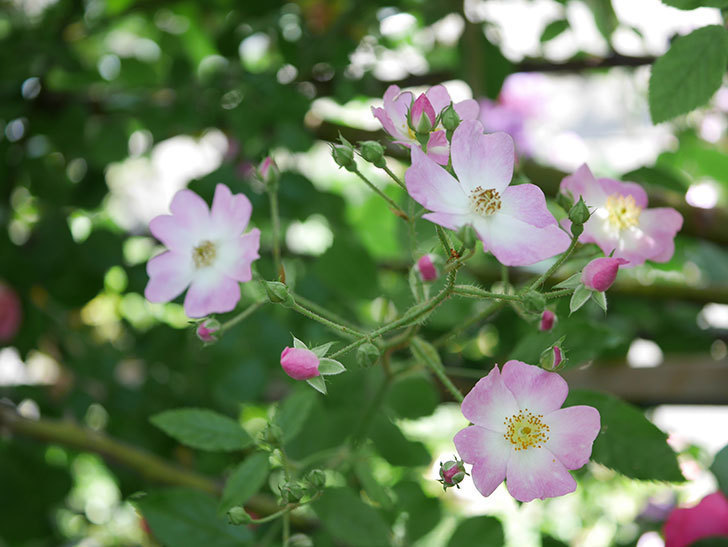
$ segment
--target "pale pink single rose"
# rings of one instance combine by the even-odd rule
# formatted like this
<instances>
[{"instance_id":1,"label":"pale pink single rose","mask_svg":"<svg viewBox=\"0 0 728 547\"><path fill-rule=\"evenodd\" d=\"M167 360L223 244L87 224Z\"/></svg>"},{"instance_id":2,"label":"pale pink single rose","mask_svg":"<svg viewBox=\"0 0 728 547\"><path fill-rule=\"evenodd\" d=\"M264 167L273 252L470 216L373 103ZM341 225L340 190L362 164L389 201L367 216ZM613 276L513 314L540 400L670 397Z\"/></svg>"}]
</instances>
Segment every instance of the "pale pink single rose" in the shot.
<instances>
[{"instance_id":1,"label":"pale pink single rose","mask_svg":"<svg viewBox=\"0 0 728 547\"><path fill-rule=\"evenodd\" d=\"M320 361L316 354L312 351L304 348L295 348L287 347L282 351L280 362L283 369L289 377L298 380L307 380L320 375L319 370L319 365Z\"/></svg>"},{"instance_id":2,"label":"pale pink single rose","mask_svg":"<svg viewBox=\"0 0 728 547\"><path fill-rule=\"evenodd\" d=\"M629 267L641 265L647 260L658 262L668 262L674 253L674 239L683 222L682 216L673 208L647 208L647 194L639 184L604 178L596 179L585 163L575 173L564 178L561 183L561 191L572 195L576 201L581 196L592 213L584 226L584 230L578 240L583 243L596 243L606 255L610 255L615 258L622 258L629 261Z\"/></svg>"},{"instance_id":3,"label":"pale pink single rose","mask_svg":"<svg viewBox=\"0 0 728 547\"><path fill-rule=\"evenodd\" d=\"M454 132L451 146L452 164L457 179L416 147L411 148L412 165L405 173L407 190L416 201L433 212L426 214L422 217L454 231L466 225L472 225L485 250L491 252L503 265L516 266L532 264L566 251L570 243L570 237L563 231L547 208L544 193L534 184L509 185L513 173L514 155L512 138L504 133L484 135L482 125L476 121L463 121Z\"/></svg>"},{"instance_id":4,"label":"pale pink single rose","mask_svg":"<svg viewBox=\"0 0 728 547\"><path fill-rule=\"evenodd\" d=\"M12 288L0 282L0 343L6 342L12 339L18 332L22 319L22 308L20 300L17 294Z\"/></svg>"},{"instance_id":5,"label":"pale pink single rose","mask_svg":"<svg viewBox=\"0 0 728 547\"><path fill-rule=\"evenodd\" d=\"M556 316L554 312L550 310L546 309L542 313L539 325L539 331L550 331L553 327L556 321Z\"/></svg>"},{"instance_id":6,"label":"pale pink single rose","mask_svg":"<svg viewBox=\"0 0 728 547\"><path fill-rule=\"evenodd\" d=\"M691 508L676 508L670 514L664 526L665 547L685 547L701 539L711 537L728 537L728 500L722 492L716 492L706 496L695 506Z\"/></svg>"},{"instance_id":7,"label":"pale pink single rose","mask_svg":"<svg viewBox=\"0 0 728 547\"><path fill-rule=\"evenodd\" d=\"M453 102L446 88L442 85L433 86L425 93L423 99L415 111L413 94L408 91L401 91L397 85L390 85L384 94L382 107L372 107L372 114L379 120L386 132L394 138L396 143L411 148L421 146L414 132L409 126L408 117L412 108L413 126L417 127L414 120L417 115L422 116L426 106L430 105L436 118ZM433 123L427 145L427 155L441 165L447 165L449 158L449 144L442 123ZM461 120L474 120L478 118L479 108L477 101L471 99L455 103L453 107Z\"/></svg>"},{"instance_id":8,"label":"pale pink single rose","mask_svg":"<svg viewBox=\"0 0 728 547\"><path fill-rule=\"evenodd\" d=\"M484 496L489 496L505 479L507 488L512 496L522 502L565 495L576 490L576 483L569 470L578 469L587 463L590 457L593 443L600 430L600 414L595 408L587 406L561 407L568 393L568 386L560 375L519 361L511 360L504 364L501 372L497 366L468 393L462 404L463 415L473 424L457 433L454 440L458 452L464 461L473 465L472 474L475 487Z\"/></svg>"},{"instance_id":9,"label":"pale pink single rose","mask_svg":"<svg viewBox=\"0 0 728 547\"><path fill-rule=\"evenodd\" d=\"M217 184L211 209L199 195L187 189L179 190L170 204L171 215L159 215L150 222L150 232L169 249L151 259L147 264L147 272L150 278L145 290L145 297L152 302L169 302L189 287L184 302L185 313L190 317L203 317L213 313L224 313L234 309L240 298L240 282L250 281L252 277L251 263L258 258L260 232L257 228L243 233L248 224L252 210L251 202L242 194L232 194L228 186Z\"/></svg>"},{"instance_id":10,"label":"pale pink single rose","mask_svg":"<svg viewBox=\"0 0 728 547\"><path fill-rule=\"evenodd\" d=\"M603 292L609 289L616 279L618 272L620 266L628 264L627 260L621 258L601 257L593 260L586 265L582 271L581 280L585 287L596 291Z\"/></svg>"}]
</instances>

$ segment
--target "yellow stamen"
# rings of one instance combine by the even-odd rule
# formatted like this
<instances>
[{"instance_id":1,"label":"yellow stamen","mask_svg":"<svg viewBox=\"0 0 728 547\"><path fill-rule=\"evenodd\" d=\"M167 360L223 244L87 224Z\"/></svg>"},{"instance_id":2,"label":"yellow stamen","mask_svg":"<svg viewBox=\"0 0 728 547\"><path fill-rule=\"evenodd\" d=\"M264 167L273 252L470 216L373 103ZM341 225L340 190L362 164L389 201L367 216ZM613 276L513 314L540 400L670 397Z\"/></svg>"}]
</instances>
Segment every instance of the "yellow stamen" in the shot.
<instances>
[{"instance_id":1,"label":"yellow stamen","mask_svg":"<svg viewBox=\"0 0 728 547\"><path fill-rule=\"evenodd\" d=\"M549 439L548 434L550 430L549 426L542 421L543 414L533 414L526 409L520 411L503 422L506 427L504 438L511 443L516 451L525 450L532 447L541 448Z\"/></svg>"},{"instance_id":2,"label":"yellow stamen","mask_svg":"<svg viewBox=\"0 0 728 547\"><path fill-rule=\"evenodd\" d=\"M470 192L470 202L471 208L474 212L483 216L489 216L501 209L501 198L499 193L493 188L484 190L480 185Z\"/></svg>"},{"instance_id":3,"label":"yellow stamen","mask_svg":"<svg viewBox=\"0 0 728 547\"><path fill-rule=\"evenodd\" d=\"M607 212L607 218L610 225L618 230L638 225L639 221L639 217L642 209L637 205L632 195L626 195L614 194L608 197L605 207Z\"/></svg>"},{"instance_id":4,"label":"yellow stamen","mask_svg":"<svg viewBox=\"0 0 728 547\"><path fill-rule=\"evenodd\" d=\"M206 240L196 247L194 249L192 255L194 264L197 269L203 268L211 265L216 257L216 249L215 244L210 241Z\"/></svg>"}]
</instances>

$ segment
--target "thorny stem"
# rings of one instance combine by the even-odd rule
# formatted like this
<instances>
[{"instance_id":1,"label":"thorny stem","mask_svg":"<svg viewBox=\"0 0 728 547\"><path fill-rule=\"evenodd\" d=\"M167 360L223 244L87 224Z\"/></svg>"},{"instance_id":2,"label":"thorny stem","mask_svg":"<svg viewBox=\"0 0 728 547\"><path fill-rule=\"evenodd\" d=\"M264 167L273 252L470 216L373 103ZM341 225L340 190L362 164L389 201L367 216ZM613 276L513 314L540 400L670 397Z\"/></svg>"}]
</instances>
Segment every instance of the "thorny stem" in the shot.
<instances>
[{"instance_id":1,"label":"thorny stem","mask_svg":"<svg viewBox=\"0 0 728 547\"><path fill-rule=\"evenodd\" d=\"M406 220L409 221L409 217L408 216L403 209L381 190L376 186L357 169L353 172L366 184L376 193L386 201L390 206L393 209L397 212L397 215Z\"/></svg>"},{"instance_id":2,"label":"thorny stem","mask_svg":"<svg viewBox=\"0 0 728 547\"><path fill-rule=\"evenodd\" d=\"M559 289L549 292L543 294L546 299L551 300L555 299L572 294L574 291L574 289L564 288L566 289Z\"/></svg>"},{"instance_id":3,"label":"thorny stem","mask_svg":"<svg viewBox=\"0 0 728 547\"><path fill-rule=\"evenodd\" d=\"M453 294L466 297L475 298L479 298L519 302L524 298L521 295L513 294L496 293L484 290L474 286L462 285L456 285L453 289Z\"/></svg>"},{"instance_id":4,"label":"thorny stem","mask_svg":"<svg viewBox=\"0 0 728 547\"><path fill-rule=\"evenodd\" d=\"M572 241L567 249L551 267L527 287L526 291L536 289L540 287L569 257L577 246L578 242L578 237L572 237Z\"/></svg>"},{"instance_id":5,"label":"thorny stem","mask_svg":"<svg viewBox=\"0 0 728 547\"><path fill-rule=\"evenodd\" d=\"M365 335L361 331L338 323L322 316L298 303L294 297L294 301L291 307L293 310L305 316L322 324L335 331L337 331L343 335L359 337Z\"/></svg>"},{"instance_id":6,"label":"thorny stem","mask_svg":"<svg viewBox=\"0 0 728 547\"><path fill-rule=\"evenodd\" d=\"M304 505L314 502L321 496L321 492L318 492L308 500L304 502L290 503L288 504L280 510L265 517L258 519L251 519L248 524L260 524L272 521L282 516L285 516L292 511Z\"/></svg>"},{"instance_id":7,"label":"thorny stem","mask_svg":"<svg viewBox=\"0 0 728 547\"><path fill-rule=\"evenodd\" d=\"M304 307L308 308L319 315L330 320L355 330L359 330L355 324L345 319L339 315L308 299L296 293L290 292L291 296Z\"/></svg>"},{"instance_id":8,"label":"thorny stem","mask_svg":"<svg viewBox=\"0 0 728 547\"><path fill-rule=\"evenodd\" d=\"M424 362L427 366L438 378L441 382L457 401L462 402L464 397L460 391L452 382L447 375L436 351L433 347L425 343L420 338L413 338L410 345L413 356L418 360Z\"/></svg>"},{"instance_id":9,"label":"thorny stem","mask_svg":"<svg viewBox=\"0 0 728 547\"><path fill-rule=\"evenodd\" d=\"M266 301L259 301L253 303L244 310L234 317L222 324L219 330L222 333L239 323L251 315L266 303Z\"/></svg>"},{"instance_id":10,"label":"thorny stem","mask_svg":"<svg viewBox=\"0 0 728 547\"><path fill-rule=\"evenodd\" d=\"M277 279L282 280L283 278L283 272L281 262L280 239L280 234L281 230L280 221L277 189L269 189L268 192L270 203L272 226L273 250L273 258L276 272L275 273Z\"/></svg>"},{"instance_id":11,"label":"thorny stem","mask_svg":"<svg viewBox=\"0 0 728 547\"><path fill-rule=\"evenodd\" d=\"M436 231L439 238L443 246L445 252L446 258L450 258L451 254L451 250L452 248L450 242L447 237L443 229L438 225L436 225Z\"/></svg>"}]
</instances>

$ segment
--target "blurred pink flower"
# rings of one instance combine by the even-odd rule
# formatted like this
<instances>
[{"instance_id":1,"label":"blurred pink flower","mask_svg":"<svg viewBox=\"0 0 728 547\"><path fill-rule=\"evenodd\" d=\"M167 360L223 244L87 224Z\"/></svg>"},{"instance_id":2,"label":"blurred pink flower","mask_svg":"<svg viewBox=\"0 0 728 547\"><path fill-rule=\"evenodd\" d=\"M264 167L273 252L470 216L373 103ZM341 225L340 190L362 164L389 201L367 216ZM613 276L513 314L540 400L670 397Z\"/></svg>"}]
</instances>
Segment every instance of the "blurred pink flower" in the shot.
<instances>
[{"instance_id":1,"label":"blurred pink flower","mask_svg":"<svg viewBox=\"0 0 728 547\"><path fill-rule=\"evenodd\" d=\"M248 281L252 278L251 263L258 258L260 232L257 228L242 234L248 224L252 210L251 202L242 194L232 194L227 185L217 184L211 210L200 196L186 189L177 192L170 205L171 215L160 215L151 220L149 228L152 234L170 250L151 258L147 264L147 272L150 278L145 290L145 297L152 302L168 302L175 298L189 286L184 302L185 313L190 317L203 317L212 313L221 313L233 310L240 298L239 283Z\"/></svg>"},{"instance_id":2,"label":"blurred pink flower","mask_svg":"<svg viewBox=\"0 0 728 547\"><path fill-rule=\"evenodd\" d=\"M474 386L462 403L463 416L474 424L458 432L453 441L463 461L473 464L472 473L475 486L482 495L489 496L504 479L511 495L519 501L527 502L537 498L542 499L564 495L576 490L576 483L568 470L581 468L590 458L593 443L600 430L600 414L595 408L587 406L561 407L568 393L568 386L560 375L519 361L511 360L504 364L500 372L497 366Z\"/></svg>"},{"instance_id":3,"label":"blurred pink flower","mask_svg":"<svg viewBox=\"0 0 728 547\"><path fill-rule=\"evenodd\" d=\"M452 165L458 180L428 157L417 147L411 148L412 166L404 173L408 192L415 200L432 211L422 217L454 231L468 224L473 226L486 251L490 251L502 264L511 266L532 264L565 251L571 240L547 209L543 192L534 184L509 185L513 173L514 155L512 138L504 133L485 135L481 123L476 121L464 121L454 132L452 140Z\"/></svg>"},{"instance_id":4,"label":"blurred pink flower","mask_svg":"<svg viewBox=\"0 0 728 547\"><path fill-rule=\"evenodd\" d=\"M677 508L671 512L664 526L665 547L685 547L701 539L715 536L728 537L728 500L723 493L717 492L706 496L695 506L691 508Z\"/></svg>"},{"instance_id":5,"label":"blurred pink flower","mask_svg":"<svg viewBox=\"0 0 728 547\"><path fill-rule=\"evenodd\" d=\"M427 153L433 160L442 165L447 165L449 157L449 150L446 133L440 122L435 125L435 121L428 117L433 114L437 117L452 101L446 88L441 85L433 86L423 95L418 98L419 104L415 110L413 94L408 91L401 91L397 85L391 85L386 91L383 98L383 107L372 107L372 113L381 123L386 132L394 138L396 143L409 147L421 147L414 132L410 127L408 120L410 109L414 110L411 117L414 128L424 112L433 124L427 144ZM477 101L470 99L454 104L454 108L461 120L475 120L478 116L479 109ZM427 108L427 104L431 106L431 111Z\"/></svg>"},{"instance_id":6,"label":"blurred pink flower","mask_svg":"<svg viewBox=\"0 0 728 547\"><path fill-rule=\"evenodd\" d=\"M313 351L303 348L295 348L287 347L282 351L280 363L287 375L296 380L307 380L319 375L319 358Z\"/></svg>"},{"instance_id":7,"label":"blurred pink flower","mask_svg":"<svg viewBox=\"0 0 728 547\"><path fill-rule=\"evenodd\" d=\"M647 259L657 262L668 262L674 253L674 239L683 222L682 215L672 208L659 208L647 209L647 194L639 184L604 178L596 179L585 163L572 175L565 177L561 183L561 191L570 193L575 200L581 196L593 214L584 225L584 231L578 240L583 243L596 243L606 255L628 260L631 266L642 265Z\"/></svg>"},{"instance_id":8,"label":"blurred pink flower","mask_svg":"<svg viewBox=\"0 0 728 547\"><path fill-rule=\"evenodd\" d=\"M546 309L542 313L539 325L539 330L544 331L550 331L553 327L556 321L556 316L554 312L550 310Z\"/></svg>"},{"instance_id":9,"label":"blurred pink flower","mask_svg":"<svg viewBox=\"0 0 728 547\"><path fill-rule=\"evenodd\" d=\"M619 267L628 263L627 260L619 258L601 257L593 260L583 268L581 279L584 286L592 290L603 292L609 289L616 279Z\"/></svg>"},{"instance_id":10,"label":"blurred pink flower","mask_svg":"<svg viewBox=\"0 0 728 547\"><path fill-rule=\"evenodd\" d=\"M17 294L12 288L0 282L0 343L6 342L12 339L18 331L22 320L22 309L20 300Z\"/></svg>"}]
</instances>

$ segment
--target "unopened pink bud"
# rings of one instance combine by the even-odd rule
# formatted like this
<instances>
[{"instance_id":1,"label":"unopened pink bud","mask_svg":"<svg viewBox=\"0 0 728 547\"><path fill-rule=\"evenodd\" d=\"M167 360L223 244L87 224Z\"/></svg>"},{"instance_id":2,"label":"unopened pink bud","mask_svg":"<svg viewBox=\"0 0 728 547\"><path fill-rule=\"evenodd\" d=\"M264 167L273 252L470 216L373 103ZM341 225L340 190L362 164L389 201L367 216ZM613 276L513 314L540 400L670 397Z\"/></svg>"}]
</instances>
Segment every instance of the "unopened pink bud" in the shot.
<instances>
[{"instance_id":1,"label":"unopened pink bud","mask_svg":"<svg viewBox=\"0 0 728 547\"><path fill-rule=\"evenodd\" d=\"M13 338L19 329L22 318L22 310L20 300L15 291L7 285L0 283L0 343L6 342Z\"/></svg>"},{"instance_id":2,"label":"unopened pink bud","mask_svg":"<svg viewBox=\"0 0 728 547\"><path fill-rule=\"evenodd\" d=\"M215 334L220 328L220 324L217 320L213 319L208 319L198 324L196 331L198 338L204 342L209 343L217 341Z\"/></svg>"},{"instance_id":3,"label":"unopened pink bud","mask_svg":"<svg viewBox=\"0 0 728 547\"><path fill-rule=\"evenodd\" d=\"M421 94L413 103L410 113L411 125L414 130L419 133L427 133L434 127L436 120L436 115L432 105L425 94Z\"/></svg>"},{"instance_id":4,"label":"unopened pink bud","mask_svg":"<svg viewBox=\"0 0 728 547\"><path fill-rule=\"evenodd\" d=\"M267 156L261 163L258 169L258 172L261 180L266 186L275 185L278 181L280 173L276 164L270 156Z\"/></svg>"},{"instance_id":5,"label":"unopened pink bud","mask_svg":"<svg viewBox=\"0 0 728 547\"><path fill-rule=\"evenodd\" d=\"M549 348L548 348L542 352L539 363L542 368L549 371L553 371L558 370L561 366L565 364L564 354L559 346L555 345Z\"/></svg>"},{"instance_id":6,"label":"unopened pink bud","mask_svg":"<svg viewBox=\"0 0 728 547\"><path fill-rule=\"evenodd\" d=\"M457 486L459 488L458 484L462 481L467 474L462 461L457 459L451 460L440 464L440 469L439 471L440 477L439 481L443 486L445 490L449 487Z\"/></svg>"},{"instance_id":7,"label":"unopened pink bud","mask_svg":"<svg viewBox=\"0 0 728 547\"><path fill-rule=\"evenodd\" d=\"M422 280L426 282L433 281L438 278L438 270L433 259L432 255L427 254L422 256L417 263L417 270Z\"/></svg>"},{"instance_id":8,"label":"unopened pink bud","mask_svg":"<svg viewBox=\"0 0 728 547\"><path fill-rule=\"evenodd\" d=\"M539 326L539 331L550 331L553 327L556 321L556 316L552 310L545 309L542 313Z\"/></svg>"},{"instance_id":9,"label":"unopened pink bud","mask_svg":"<svg viewBox=\"0 0 728 547\"><path fill-rule=\"evenodd\" d=\"M307 380L319 376L319 359L313 351L307 349L286 347L281 354L281 365L285 372L292 378L298 380Z\"/></svg>"},{"instance_id":10,"label":"unopened pink bud","mask_svg":"<svg viewBox=\"0 0 728 547\"><path fill-rule=\"evenodd\" d=\"M592 290L603 292L607 290L615 281L620 266L628 263L630 261L620 258L601 257L593 260L583 269L581 279L584 286Z\"/></svg>"}]
</instances>

